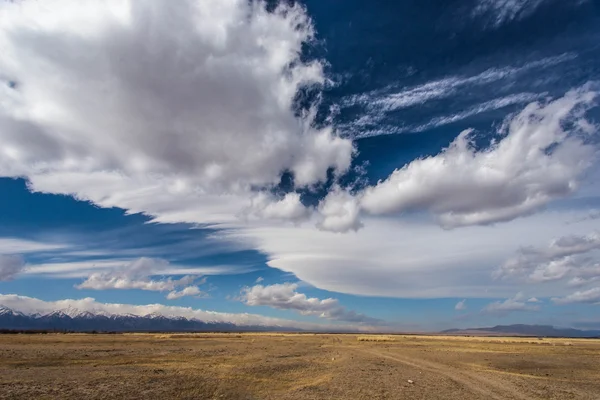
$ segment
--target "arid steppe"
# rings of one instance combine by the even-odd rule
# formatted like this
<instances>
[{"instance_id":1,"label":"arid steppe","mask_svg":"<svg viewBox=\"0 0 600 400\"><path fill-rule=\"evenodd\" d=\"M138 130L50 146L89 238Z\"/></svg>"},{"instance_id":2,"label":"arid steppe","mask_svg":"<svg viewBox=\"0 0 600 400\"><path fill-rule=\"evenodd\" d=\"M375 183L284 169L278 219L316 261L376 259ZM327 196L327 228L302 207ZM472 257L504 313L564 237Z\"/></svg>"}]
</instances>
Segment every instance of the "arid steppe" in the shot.
<instances>
[{"instance_id":1,"label":"arid steppe","mask_svg":"<svg viewBox=\"0 0 600 400\"><path fill-rule=\"evenodd\" d=\"M363 399L600 399L600 340L379 335L273 334L56 334L36 335L0 335L0 399Z\"/></svg>"}]
</instances>

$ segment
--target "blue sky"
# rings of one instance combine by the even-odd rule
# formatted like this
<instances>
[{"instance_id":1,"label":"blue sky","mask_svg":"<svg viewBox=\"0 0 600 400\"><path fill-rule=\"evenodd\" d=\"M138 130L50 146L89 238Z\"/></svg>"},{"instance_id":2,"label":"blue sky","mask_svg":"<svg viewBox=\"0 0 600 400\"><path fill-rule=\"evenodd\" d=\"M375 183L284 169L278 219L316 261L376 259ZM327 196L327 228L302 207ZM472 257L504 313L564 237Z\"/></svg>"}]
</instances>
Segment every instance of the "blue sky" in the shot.
<instances>
[{"instance_id":1,"label":"blue sky","mask_svg":"<svg viewBox=\"0 0 600 400\"><path fill-rule=\"evenodd\" d=\"M31 1L0 2L0 205L0 304L32 314L71 306L91 311L156 312L248 323L278 324L302 328L418 331L515 323L537 323L600 329L600 198L599 179L600 7L594 0L515 2L497 0L364 2L195 1L167 2L113 1L85 4L73 0Z\"/></svg>"}]
</instances>

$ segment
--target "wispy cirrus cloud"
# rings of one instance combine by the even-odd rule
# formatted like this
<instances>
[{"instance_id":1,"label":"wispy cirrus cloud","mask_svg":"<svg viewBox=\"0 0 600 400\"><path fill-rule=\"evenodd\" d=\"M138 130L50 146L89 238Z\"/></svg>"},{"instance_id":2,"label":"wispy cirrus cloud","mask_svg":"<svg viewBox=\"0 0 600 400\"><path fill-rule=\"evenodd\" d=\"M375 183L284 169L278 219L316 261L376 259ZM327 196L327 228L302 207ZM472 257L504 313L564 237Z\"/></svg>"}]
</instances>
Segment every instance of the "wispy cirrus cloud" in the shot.
<instances>
[{"instance_id":1,"label":"wispy cirrus cloud","mask_svg":"<svg viewBox=\"0 0 600 400\"><path fill-rule=\"evenodd\" d=\"M475 6L472 10L471 17L478 19L483 19L487 21L486 25L495 29L513 21L521 20L530 16L536 12L542 5L555 6L551 3L559 3L559 1L553 0L477 0ZM564 3L569 6L575 7L587 2L589 0L574 0Z\"/></svg>"},{"instance_id":2,"label":"wispy cirrus cloud","mask_svg":"<svg viewBox=\"0 0 600 400\"><path fill-rule=\"evenodd\" d=\"M61 250L65 250L67 246L63 244L37 241L10 237L0 237L0 253L9 254L21 254L37 252Z\"/></svg>"},{"instance_id":3,"label":"wispy cirrus cloud","mask_svg":"<svg viewBox=\"0 0 600 400\"><path fill-rule=\"evenodd\" d=\"M527 103L545 97L545 93L532 93L528 92L514 93L468 106L466 110L447 115L437 116L422 124L386 126L385 120L390 114L417 106L446 99L459 94L463 91L486 87L502 81L507 81L519 78L532 71L541 70L578 58L576 54L565 53L557 56L547 57L518 66L509 66L498 68L492 68L471 76L450 76L411 87L398 88L393 86L362 94L350 96L342 100L342 107L348 108L355 107L364 107L364 113L356 120L342 125L341 129L348 135L356 139L382 135L409 132L420 132L433 128L459 121L478 114L503 108L508 106Z\"/></svg>"},{"instance_id":4,"label":"wispy cirrus cloud","mask_svg":"<svg viewBox=\"0 0 600 400\"><path fill-rule=\"evenodd\" d=\"M490 21L490 25L496 28L506 23L516 19L527 17L536 11L538 7L549 0L478 0L476 5L472 11L472 16L476 18L486 17Z\"/></svg>"}]
</instances>

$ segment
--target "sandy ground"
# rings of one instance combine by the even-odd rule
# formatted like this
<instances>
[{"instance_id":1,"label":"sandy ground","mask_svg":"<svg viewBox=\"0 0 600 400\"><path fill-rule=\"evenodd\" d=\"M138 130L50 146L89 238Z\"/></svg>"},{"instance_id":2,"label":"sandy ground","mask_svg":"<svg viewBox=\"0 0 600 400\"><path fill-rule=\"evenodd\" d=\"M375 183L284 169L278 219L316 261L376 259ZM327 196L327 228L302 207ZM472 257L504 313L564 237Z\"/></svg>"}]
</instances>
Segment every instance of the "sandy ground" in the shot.
<instances>
[{"instance_id":1,"label":"sandy ground","mask_svg":"<svg viewBox=\"0 0 600 400\"><path fill-rule=\"evenodd\" d=\"M561 399L600 399L600 340L477 338L422 336L396 336L253 334L141 335L0 335L0 399L302 399Z\"/></svg>"}]
</instances>

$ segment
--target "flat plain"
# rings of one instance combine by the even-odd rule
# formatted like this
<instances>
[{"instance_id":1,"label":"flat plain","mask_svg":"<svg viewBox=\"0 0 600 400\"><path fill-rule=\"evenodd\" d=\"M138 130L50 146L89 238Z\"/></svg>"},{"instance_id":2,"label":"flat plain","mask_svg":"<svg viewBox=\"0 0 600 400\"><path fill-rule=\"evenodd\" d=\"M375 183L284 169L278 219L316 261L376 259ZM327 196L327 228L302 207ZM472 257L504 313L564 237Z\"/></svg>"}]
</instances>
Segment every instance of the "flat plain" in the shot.
<instances>
[{"instance_id":1,"label":"flat plain","mask_svg":"<svg viewBox=\"0 0 600 400\"><path fill-rule=\"evenodd\" d=\"M7 399L356 399L546 399L600 399L600 340L423 336L397 335L258 334L52 334L40 335L0 335L0 399Z\"/></svg>"}]
</instances>

